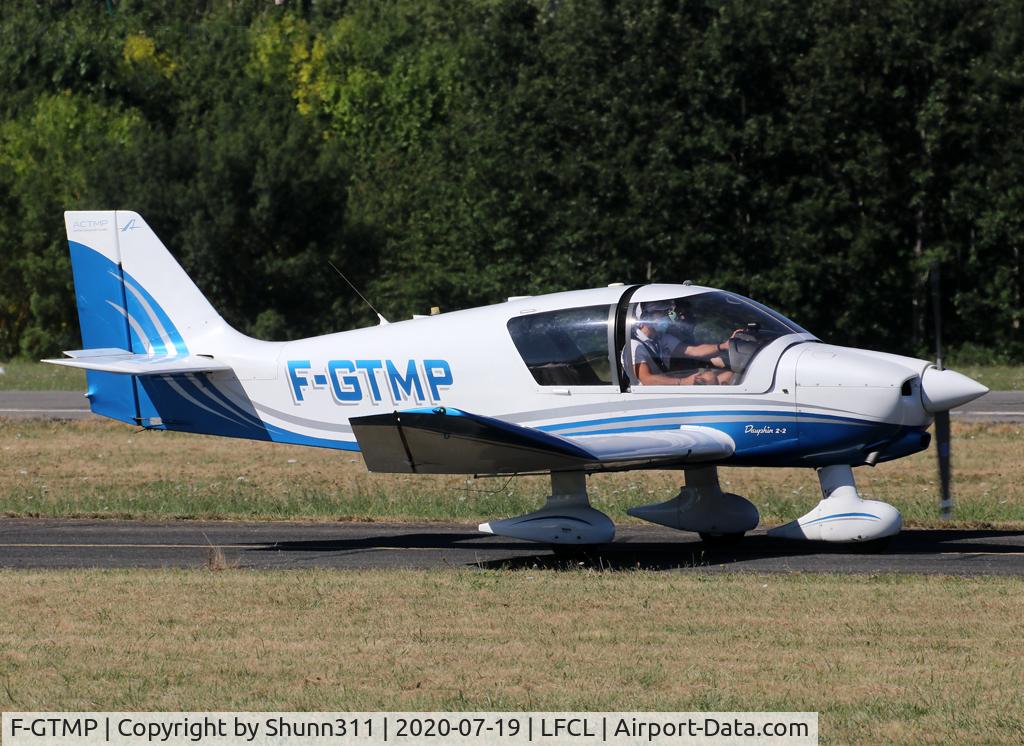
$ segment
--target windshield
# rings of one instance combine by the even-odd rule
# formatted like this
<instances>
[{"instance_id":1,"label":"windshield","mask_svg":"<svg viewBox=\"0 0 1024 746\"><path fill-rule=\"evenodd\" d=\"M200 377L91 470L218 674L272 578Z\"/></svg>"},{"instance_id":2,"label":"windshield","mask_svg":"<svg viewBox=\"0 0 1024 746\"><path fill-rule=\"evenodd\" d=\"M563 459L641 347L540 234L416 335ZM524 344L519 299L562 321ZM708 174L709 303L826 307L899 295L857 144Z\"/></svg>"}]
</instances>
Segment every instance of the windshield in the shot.
<instances>
[{"instance_id":1,"label":"windshield","mask_svg":"<svg viewBox=\"0 0 1024 746\"><path fill-rule=\"evenodd\" d=\"M734 385L740 382L751 362L764 347L779 337L805 331L775 311L741 296L722 291L714 291L681 297L632 303L629 308L627 327L629 343L623 353L625 368L633 385Z\"/></svg>"}]
</instances>

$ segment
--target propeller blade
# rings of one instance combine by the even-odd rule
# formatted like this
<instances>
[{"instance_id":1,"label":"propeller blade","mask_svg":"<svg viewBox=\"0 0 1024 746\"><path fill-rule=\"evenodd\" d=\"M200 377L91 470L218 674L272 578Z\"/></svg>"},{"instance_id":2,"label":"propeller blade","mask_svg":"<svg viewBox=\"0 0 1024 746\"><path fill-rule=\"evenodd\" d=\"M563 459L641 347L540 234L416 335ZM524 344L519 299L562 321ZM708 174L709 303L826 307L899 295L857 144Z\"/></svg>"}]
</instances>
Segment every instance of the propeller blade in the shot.
<instances>
[{"instance_id":1,"label":"propeller blade","mask_svg":"<svg viewBox=\"0 0 1024 746\"><path fill-rule=\"evenodd\" d=\"M940 489L940 514L943 519L948 519L952 517L953 505L951 490L951 456L950 417L948 409L935 414L935 427Z\"/></svg>"}]
</instances>

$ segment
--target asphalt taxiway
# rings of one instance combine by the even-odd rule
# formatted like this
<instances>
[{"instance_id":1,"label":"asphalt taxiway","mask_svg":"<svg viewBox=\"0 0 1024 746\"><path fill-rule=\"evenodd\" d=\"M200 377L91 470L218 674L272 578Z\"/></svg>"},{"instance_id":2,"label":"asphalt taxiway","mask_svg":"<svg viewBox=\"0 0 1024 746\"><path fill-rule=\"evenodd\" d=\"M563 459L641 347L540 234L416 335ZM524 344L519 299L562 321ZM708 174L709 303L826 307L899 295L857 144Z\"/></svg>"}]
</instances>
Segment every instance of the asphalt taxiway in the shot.
<instances>
[{"instance_id":1,"label":"asphalt taxiway","mask_svg":"<svg viewBox=\"0 0 1024 746\"><path fill-rule=\"evenodd\" d=\"M954 575L1024 575L1024 533L1016 531L943 529L939 530L908 530L894 538L884 553L863 553L848 545L823 545L774 539L757 530L733 548L709 549L693 534L652 526L621 526L615 543L578 553L556 553L545 546L478 533L472 524L407 524L336 522L146 521L22 518L0 518L0 568L234 567L259 570L318 567L344 569L397 568L595 568L607 570L637 569L700 572L920 573Z\"/></svg>"}]
</instances>

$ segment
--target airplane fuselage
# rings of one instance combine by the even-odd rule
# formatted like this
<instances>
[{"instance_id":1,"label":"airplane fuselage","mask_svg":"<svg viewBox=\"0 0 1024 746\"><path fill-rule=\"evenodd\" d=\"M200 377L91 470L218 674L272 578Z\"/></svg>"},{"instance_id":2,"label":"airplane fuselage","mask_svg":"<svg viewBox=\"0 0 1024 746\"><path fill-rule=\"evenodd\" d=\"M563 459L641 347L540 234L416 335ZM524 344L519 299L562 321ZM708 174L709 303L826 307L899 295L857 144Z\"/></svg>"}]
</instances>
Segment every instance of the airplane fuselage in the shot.
<instances>
[{"instance_id":1,"label":"airplane fuselage","mask_svg":"<svg viewBox=\"0 0 1024 746\"><path fill-rule=\"evenodd\" d=\"M736 441L736 450L727 462L738 465L811 466L888 460L927 448L930 417L920 406L920 377L930 364L926 361L827 345L805 331L778 336L757 353L740 381L729 385L639 385L615 364L615 308L624 294L622 287L553 294L284 343L259 342L226 330L209 338L219 360L231 365L235 373L199 375L181 379L145 379L145 393L154 407L139 418L144 426L357 450L350 418L422 407L455 407L559 435L657 431L695 425L716 428ZM543 386L532 376L509 331L510 320L566 309L607 306L609 322L608 381ZM709 289L690 286L648 285L641 292L670 297L701 294ZM169 423L158 415L172 399L175 416Z\"/></svg>"}]
</instances>

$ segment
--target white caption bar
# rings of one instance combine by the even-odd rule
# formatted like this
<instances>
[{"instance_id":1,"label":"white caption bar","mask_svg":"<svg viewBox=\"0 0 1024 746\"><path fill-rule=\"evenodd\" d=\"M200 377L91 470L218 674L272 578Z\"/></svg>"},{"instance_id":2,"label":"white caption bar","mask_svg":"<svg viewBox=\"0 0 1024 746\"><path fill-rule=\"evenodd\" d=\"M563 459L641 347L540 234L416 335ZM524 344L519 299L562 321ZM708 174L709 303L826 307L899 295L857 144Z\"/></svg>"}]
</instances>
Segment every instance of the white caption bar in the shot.
<instances>
[{"instance_id":1,"label":"white caption bar","mask_svg":"<svg viewBox=\"0 0 1024 746\"><path fill-rule=\"evenodd\" d=\"M621 746L636 744L715 745L784 744L788 746L818 744L818 714L785 712L651 713L629 712L430 712L236 712L3 712L0 739L5 746L97 746L105 743L120 746L268 745L379 744L433 744L439 746L466 744L540 744L550 745L611 744Z\"/></svg>"}]
</instances>

